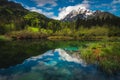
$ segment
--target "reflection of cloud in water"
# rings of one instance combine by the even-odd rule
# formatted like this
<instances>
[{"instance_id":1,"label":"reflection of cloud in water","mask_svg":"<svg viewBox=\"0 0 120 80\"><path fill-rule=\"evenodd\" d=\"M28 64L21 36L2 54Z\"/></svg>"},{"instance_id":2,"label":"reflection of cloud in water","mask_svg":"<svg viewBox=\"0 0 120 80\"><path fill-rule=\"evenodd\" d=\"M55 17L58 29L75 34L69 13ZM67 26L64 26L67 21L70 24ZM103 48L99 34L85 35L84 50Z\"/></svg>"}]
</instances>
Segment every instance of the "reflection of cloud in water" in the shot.
<instances>
[{"instance_id":1,"label":"reflection of cloud in water","mask_svg":"<svg viewBox=\"0 0 120 80\"><path fill-rule=\"evenodd\" d=\"M66 53L65 51L60 49L56 49L56 51L58 51L60 56L62 57L59 57L63 60L67 61L68 62L72 62L79 63L84 66L86 64L82 59L78 59L75 57L73 57L68 54L67 55L67 51Z\"/></svg>"},{"instance_id":2,"label":"reflection of cloud in water","mask_svg":"<svg viewBox=\"0 0 120 80\"><path fill-rule=\"evenodd\" d=\"M7 69L0 70L0 80L109 80L116 80L120 79L119 77L113 78L105 76L102 72L98 71L95 66L91 65L86 65L84 61L82 59L78 59L69 55L68 53L61 49L56 49L54 50L55 51L51 50L47 52L42 55L36 56L37 57L32 57L28 59L26 59L23 63L16 66L11 67Z\"/></svg>"}]
</instances>

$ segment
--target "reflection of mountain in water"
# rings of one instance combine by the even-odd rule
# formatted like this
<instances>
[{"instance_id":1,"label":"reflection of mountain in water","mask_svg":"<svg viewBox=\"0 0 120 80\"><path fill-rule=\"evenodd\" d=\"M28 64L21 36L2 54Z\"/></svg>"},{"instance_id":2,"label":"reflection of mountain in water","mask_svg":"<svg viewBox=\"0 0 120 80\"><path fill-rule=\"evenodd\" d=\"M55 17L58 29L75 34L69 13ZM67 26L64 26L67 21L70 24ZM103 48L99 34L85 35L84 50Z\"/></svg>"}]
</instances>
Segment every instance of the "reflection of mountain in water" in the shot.
<instances>
[{"instance_id":1,"label":"reflection of mountain in water","mask_svg":"<svg viewBox=\"0 0 120 80\"><path fill-rule=\"evenodd\" d=\"M30 58L25 60L23 63L13 67L7 68L9 69L4 69L0 70L0 80L119 80L120 78L120 77L109 77L103 74L103 72L98 71L96 67L92 65L86 65L84 61L81 60L83 59L78 59L71 56L64 51L65 50L59 49L54 49L56 50L51 50L47 52L42 55L35 57Z\"/></svg>"}]
</instances>

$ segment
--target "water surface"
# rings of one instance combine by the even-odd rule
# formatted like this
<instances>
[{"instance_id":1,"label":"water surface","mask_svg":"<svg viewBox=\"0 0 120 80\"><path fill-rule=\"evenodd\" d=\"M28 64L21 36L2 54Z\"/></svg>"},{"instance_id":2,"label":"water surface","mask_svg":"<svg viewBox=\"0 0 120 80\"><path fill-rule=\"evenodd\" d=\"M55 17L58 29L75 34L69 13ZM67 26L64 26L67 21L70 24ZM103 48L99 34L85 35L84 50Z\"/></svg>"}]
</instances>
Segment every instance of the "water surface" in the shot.
<instances>
[{"instance_id":1,"label":"water surface","mask_svg":"<svg viewBox=\"0 0 120 80\"><path fill-rule=\"evenodd\" d=\"M56 50L52 50L48 51L42 55L37 55L39 56L29 58L27 59L21 64L11 67L7 69L1 69L0 72L0 80L119 80L120 78L116 76L112 77L105 75L103 72L99 71L95 65L87 65L83 60L73 57L63 50L61 49L54 49Z\"/></svg>"},{"instance_id":2,"label":"water surface","mask_svg":"<svg viewBox=\"0 0 120 80\"><path fill-rule=\"evenodd\" d=\"M97 65L89 64L88 64L83 60L82 59L72 55L73 54L78 50L78 47L86 47L86 43L88 44L89 42L70 41L29 41L17 41L13 42L3 42L0 47L1 54L0 54L2 65L0 62L1 67L10 65L9 66L8 68L1 68L0 71L0 80L120 80L120 75L112 75L110 76L98 69ZM3 63L3 62L7 62L8 63Z\"/></svg>"}]
</instances>

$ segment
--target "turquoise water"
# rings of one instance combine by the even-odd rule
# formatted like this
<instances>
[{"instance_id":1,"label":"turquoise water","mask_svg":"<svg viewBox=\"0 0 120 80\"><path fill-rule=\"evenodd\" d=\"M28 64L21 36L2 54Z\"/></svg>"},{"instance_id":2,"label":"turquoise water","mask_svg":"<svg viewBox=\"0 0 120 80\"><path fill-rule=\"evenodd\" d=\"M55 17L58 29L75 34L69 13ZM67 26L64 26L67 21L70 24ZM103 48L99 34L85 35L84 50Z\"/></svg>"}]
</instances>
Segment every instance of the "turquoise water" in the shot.
<instances>
[{"instance_id":1,"label":"turquoise water","mask_svg":"<svg viewBox=\"0 0 120 80\"><path fill-rule=\"evenodd\" d=\"M109 76L102 72L103 71L98 70L96 65L90 65L86 64L86 62L81 59L76 59L78 58L74 57L65 51L66 50L60 49L53 49L55 50L50 50L45 53L44 54L29 58L23 61L23 63L21 64L16 65L6 69L0 69L0 80L120 80L120 75L113 76ZM76 50L74 48L70 50ZM67 50L70 49L69 47Z\"/></svg>"}]
</instances>

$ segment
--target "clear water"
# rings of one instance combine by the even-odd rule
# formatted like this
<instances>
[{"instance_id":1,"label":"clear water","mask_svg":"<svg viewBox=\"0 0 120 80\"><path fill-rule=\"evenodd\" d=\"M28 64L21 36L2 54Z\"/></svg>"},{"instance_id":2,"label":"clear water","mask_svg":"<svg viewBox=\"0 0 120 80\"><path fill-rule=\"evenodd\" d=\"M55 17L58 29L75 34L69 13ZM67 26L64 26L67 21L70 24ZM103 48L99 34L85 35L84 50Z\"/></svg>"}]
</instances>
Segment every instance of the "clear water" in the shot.
<instances>
[{"instance_id":1,"label":"clear water","mask_svg":"<svg viewBox=\"0 0 120 80\"><path fill-rule=\"evenodd\" d=\"M73 57L70 55L65 51L61 49L55 49L53 50L48 51L42 55L40 55L26 59L23 63L15 66L13 66L7 69L0 69L0 80L120 80L120 76L108 76L96 68L98 67L94 65L87 65L82 59L78 59L75 57Z\"/></svg>"}]
</instances>

